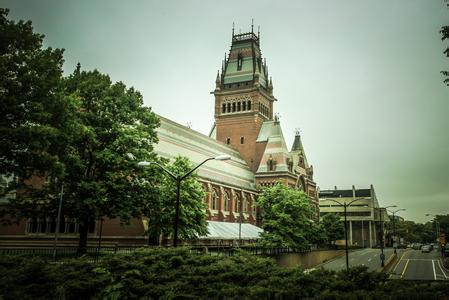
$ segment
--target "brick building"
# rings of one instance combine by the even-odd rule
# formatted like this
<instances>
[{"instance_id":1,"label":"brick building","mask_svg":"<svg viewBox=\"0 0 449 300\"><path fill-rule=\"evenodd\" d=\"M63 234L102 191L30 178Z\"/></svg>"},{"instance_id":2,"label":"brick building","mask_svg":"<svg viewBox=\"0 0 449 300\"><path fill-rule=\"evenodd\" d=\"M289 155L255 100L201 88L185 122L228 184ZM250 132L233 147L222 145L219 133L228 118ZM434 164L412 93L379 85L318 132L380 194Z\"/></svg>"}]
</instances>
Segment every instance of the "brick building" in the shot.
<instances>
[{"instance_id":1,"label":"brick building","mask_svg":"<svg viewBox=\"0 0 449 300\"><path fill-rule=\"evenodd\" d=\"M159 141L154 150L160 155L167 158L173 158L179 155L189 158L193 164L198 164L208 158L223 154L230 155L231 161L210 161L197 171L206 194L208 220L212 222L222 222L258 224L255 204L259 187L272 185L279 181L286 185L303 190L307 193L318 213L319 208L315 182L313 180L313 167L308 163L299 132L296 133L293 145L290 152L286 146L279 119L274 113L274 102L278 100L273 96L273 86L266 63L262 58L259 42L259 34L251 33L233 34L230 53L223 62L221 71L217 74L214 93L215 99L215 122L209 136L204 135L160 116L161 125L158 131ZM91 225L90 238L94 241L100 234L100 226L103 240L122 241L129 243L138 243L145 242L144 233L148 225L145 219L134 219L130 225L121 226L119 220L107 220ZM0 238L33 239L51 239L56 220L52 217L42 219L32 219L24 221L15 227L0 227ZM77 220L64 219L62 239L72 240L77 237Z\"/></svg>"}]
</instances>

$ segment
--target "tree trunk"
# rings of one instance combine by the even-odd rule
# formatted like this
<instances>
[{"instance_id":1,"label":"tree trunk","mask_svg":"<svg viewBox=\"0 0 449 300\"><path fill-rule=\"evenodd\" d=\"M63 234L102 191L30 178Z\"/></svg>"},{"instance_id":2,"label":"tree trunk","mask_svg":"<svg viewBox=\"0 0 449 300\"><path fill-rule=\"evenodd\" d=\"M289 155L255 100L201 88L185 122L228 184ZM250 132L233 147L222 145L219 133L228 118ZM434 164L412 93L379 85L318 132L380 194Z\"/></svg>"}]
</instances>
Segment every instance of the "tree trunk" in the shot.
<instances>
[{"instance_id":1,"label":"tree trunk","mask_svg":"<svg viewBox=\"0 0 449 300\"><path fill-rule=\"evenodd\" d=\"M156 225L154 225L148 224L153 228L149 228L148 237L148 246L159 246L160 244L160 234L159 230L156 230Z\"/></svg>"},{"instance_id":2,"label":"tree trunk","mask_svg":"<svg viewBox=\"0 0 449 300\"><path fill-rule=\"evenodd\" d=\"M84 220L82 220L80 221L79 226L79 243L77 253L78 255L82 255L86 253L87 251L87 243L89 224L89 220L88 218Z\"/></svg>"}]
</instances>

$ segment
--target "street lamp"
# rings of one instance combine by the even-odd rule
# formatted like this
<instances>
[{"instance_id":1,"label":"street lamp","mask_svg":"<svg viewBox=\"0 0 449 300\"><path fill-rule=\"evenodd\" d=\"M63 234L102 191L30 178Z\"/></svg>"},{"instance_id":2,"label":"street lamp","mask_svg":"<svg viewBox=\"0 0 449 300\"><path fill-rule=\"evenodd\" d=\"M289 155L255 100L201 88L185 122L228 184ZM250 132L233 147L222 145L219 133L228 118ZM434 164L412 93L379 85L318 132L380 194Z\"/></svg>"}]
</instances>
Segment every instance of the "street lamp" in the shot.
<instances>
[{"instance_id":1,"label":"street lamp","mask_svg":"<svg viewBox=\"0 0 449 300\"><path fill-rule=\"evenodd\" d=\"M395 219L395 215L396 213L401 211L405 211L407 209L399 209L394 211L388 210L388 211L393 214L393 243L394 251L395 255L397 252L397 244L396 240L397 240L396 236Z\"/></svg>"},{"instance_id":2,"label":"street lamp","mask_svg":"<svg viewBox=\"0 0 449 300\"><path fill-rule=\"evenodd\" d=\"M144 161L138 162L138 166L143 167L147 167L153 164L157 165L159 167L172 178L176 181L177 188L176 201L176 207L174 227L174 233L173 246L177 248L178 240L178 225L179 221L180 199L180 190L181 182L190 175L197 169L202 165L208 161L213 160L217 160L222 161L231 159L230 155L226 155L222 154L224 155L219 155L215 157L208 158L192 169L183 175L176 175L174 174L159 163L151 161L152 162Z\"/></svg>"},{"instance_id":3,"label":"street lamp","mask_svg":"<svg viewBox=\"0 0 449 300\"><path fill-rule=\"evenodd\" d=\"M380 212L380 220L381 234L380 238L381 246L381 254L380 258L381 262L381 267L384 267L384 262L385 258L384 251L384 235L383 220L382 218L383 214L382 210L386 210L389 208L398 207L395 205L390 205L392 206L380 207L378 208Z\"/></svg>"},{"instance_id":4,"label":"street lamp","mask_svg":"<svg viewBox=\"0 0 449 300\"><path fill-rule=\"evenodd\" d=\"M342 203L336 200L332 199L328 199L326 200L332 201L344 207L344 224L345 240L345 244L346 262L346 268L348 271L349 267L349 256L348 245L347 226L347 207L351 205L353 203L360 200L364 200L364 198L359 198L361 199L355 199L348 203L344 202Z\"/></svg>"}]
</instances>

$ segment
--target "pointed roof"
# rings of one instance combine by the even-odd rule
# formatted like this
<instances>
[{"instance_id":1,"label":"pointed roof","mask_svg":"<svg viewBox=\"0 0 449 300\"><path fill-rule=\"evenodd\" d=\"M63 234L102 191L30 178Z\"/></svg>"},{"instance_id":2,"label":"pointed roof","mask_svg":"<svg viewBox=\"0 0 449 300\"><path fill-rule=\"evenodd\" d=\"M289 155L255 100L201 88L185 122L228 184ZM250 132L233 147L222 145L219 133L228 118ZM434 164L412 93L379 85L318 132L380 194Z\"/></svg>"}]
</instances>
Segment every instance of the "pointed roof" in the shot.
<instances>
[{"instance_id":1,"label":"pointed roof","mask_svg":"<svg viewBox=\"0 0 449 300\"><path fill-rule=\"evenodd\" d=\"M267 142L264 153L257 171L257 173L272 172L289 172L287 161L291 159L282 131L279 121L275 120L270 120L263 123L256 142ZM267 162L271 159L275 160L276 165L275 169L269 172Z\"/></svg>"},{"instance_id":2,"label":"pointed roof","mask_svg":"<svg viewBox=\"0 0 449 300\"><path fill-rule=\"evenodd\" d=\"M298 158L299 154L302 154L306 168L309 167L303 145L301 140L301 136L299 130L297 130L295 134L294 142L293 143L290 153L293 154L293 159L295 167L298 163Z\"/></svg>"},{"instance_id":3,"label":"pointed roof","mask_svg":"<svg viewBox=\"0 0 449 300\"><path fill-rule=\"evenodd\" d=\"M256 85L259 85L267 89L269 84L268 75L268 69L264 60L262 60L262 56L259 44L259 40L260 34L256 35L252 30L251 32L238 34L234 34L233 30L231 49L228 56L225 56L221 78L221 83L223 88L227 87L226 85L238 83L246 83L251 82Z\"/></svg>"}]
</instances>

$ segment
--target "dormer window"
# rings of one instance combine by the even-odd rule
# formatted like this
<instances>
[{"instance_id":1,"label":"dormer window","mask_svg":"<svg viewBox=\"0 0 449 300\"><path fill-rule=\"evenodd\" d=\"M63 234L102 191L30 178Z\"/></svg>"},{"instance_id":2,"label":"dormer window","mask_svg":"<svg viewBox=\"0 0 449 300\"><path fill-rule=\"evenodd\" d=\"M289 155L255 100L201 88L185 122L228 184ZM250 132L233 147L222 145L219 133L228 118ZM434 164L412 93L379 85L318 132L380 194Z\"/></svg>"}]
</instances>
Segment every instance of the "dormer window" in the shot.
<instances>
[{"instance_id":1,"label":"dormer window","mask_svg":"<svg viewBox=\"0 0 449 300\"><path fill-rule=\"evenodd\" d=\"M238 54L237 63L237 71L238 71L242 70L243 58L241 54Z\"/></svg>"}]
</instances>

